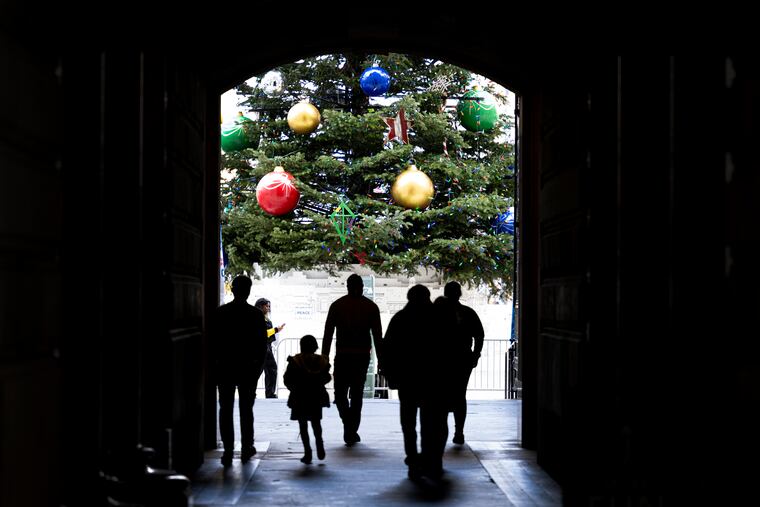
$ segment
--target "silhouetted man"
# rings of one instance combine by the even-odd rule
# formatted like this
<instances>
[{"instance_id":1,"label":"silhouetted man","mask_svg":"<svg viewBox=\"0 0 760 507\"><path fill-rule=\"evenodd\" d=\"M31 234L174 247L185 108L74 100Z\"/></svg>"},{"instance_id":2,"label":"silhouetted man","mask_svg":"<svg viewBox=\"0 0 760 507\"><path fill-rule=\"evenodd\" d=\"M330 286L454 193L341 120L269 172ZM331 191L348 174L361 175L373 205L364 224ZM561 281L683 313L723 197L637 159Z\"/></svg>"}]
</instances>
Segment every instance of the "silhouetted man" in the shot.
<instances>
[{"instance_id":1,"label":"silhouetted man","mask_svg":"<svg viewBox=\"0 0 760 507\"><path fill-rule=\"evenodd\" d=\"M426 477L436 482L443 474L442 462L448 431L447 422L451 384L449 380L451 376L452 348L446 341L449 335L445 330L453 326L453 319L431 303L429 290L424 285L414 285L407 293L408 304L394 315L389 323L382 345L383 352L380 366L391 388L398 389L400 417L409 478L415 481ZM418 408L420 416L420 453L418 453L416 426Z\"/></svg>"},{"instance_id":2,"label":"silhouetted man","mask_svg":"<svg viewBox=\"0 0 760 507\"><path fill-rule=\"evenodd\" d=\"M481 321L475 311L459 302L462 293L460 284L454 281L447 283L444 288L444 294L447 304L456 320L456 330L452 343L455 353L455 357L459 358L455 373L457 381L455 385L454 400L454 414L455 430L452 442L459 445L464 444L464 428L467 412L466 392L472 370L476 367L480 357L484 342L484 331Z\"/></svg>"},{"instance_id":3,"label":"silhouetted man","mask_svg":"<svg viewBox=\"0 0 760 507\"><path fill-rule=\"evenodd\" d=\"M232 282L233 301L217 308L212 323L212 336L211 345L214 350L214 366L219 395L219 425L224 451L221 461L224 466L231 466L234 448L233 408L236 388L238 393L241 439L241 461L245 463L257 452L254 446L254 423L253 408L258 380L261 374L267 349L267 331L263 313L246 302L253 284L248 276L238 276Z\"/></svg>"},{"instance_id":4,"label":"silhouetted man","mask_svg":"<svg viewBox=\"0 0 760 507\"><path fill-rule=\"evenodd\" d=\"M325 325L322 347L323 356L329 357L334 332L336 332L336 351L333 371L335 402L344 425L344 442L350 446L360 441L358 430L360 424L365 380L369 364L373 337L377 346L382 337L379 309L375 303L362 295L363 281L359 275L351 274L347 280L348 294L339 298L330 305Z\"/></svg>"}]
</instances>

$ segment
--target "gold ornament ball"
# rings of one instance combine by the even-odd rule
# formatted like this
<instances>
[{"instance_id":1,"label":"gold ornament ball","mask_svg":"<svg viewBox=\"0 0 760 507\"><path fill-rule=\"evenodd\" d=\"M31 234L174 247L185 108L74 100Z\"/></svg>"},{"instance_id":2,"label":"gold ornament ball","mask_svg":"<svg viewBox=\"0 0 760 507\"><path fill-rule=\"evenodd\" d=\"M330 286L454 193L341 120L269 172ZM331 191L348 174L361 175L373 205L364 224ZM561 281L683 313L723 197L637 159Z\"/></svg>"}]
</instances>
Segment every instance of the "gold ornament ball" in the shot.
<instances>
[{"instance_id":1,"label":"gold ornament ball","mask_svg":"<svg viewBox=\"0 0 760 507\"><path fill-rule=\"evenodd\" d=\"M396 202L407 209L423 209L427 207L433 199L435 190L433 183L428 176L414 165L410 165L408 168L398 175L391 189L391 195Z\"/></svg>"},{"instance_id":2,"label":"gold ornament ball","mask_svg":"<svg viewBox=\"0 0 760 507\"><path fill-rule=\"evenodd\" d=\"M308 102L299 102L290 109L287 116L287 122L291 129L298 134L308 134L316 130L320 122L321 116L319 110L313 105Z\"/></svg>"}]
</instances>

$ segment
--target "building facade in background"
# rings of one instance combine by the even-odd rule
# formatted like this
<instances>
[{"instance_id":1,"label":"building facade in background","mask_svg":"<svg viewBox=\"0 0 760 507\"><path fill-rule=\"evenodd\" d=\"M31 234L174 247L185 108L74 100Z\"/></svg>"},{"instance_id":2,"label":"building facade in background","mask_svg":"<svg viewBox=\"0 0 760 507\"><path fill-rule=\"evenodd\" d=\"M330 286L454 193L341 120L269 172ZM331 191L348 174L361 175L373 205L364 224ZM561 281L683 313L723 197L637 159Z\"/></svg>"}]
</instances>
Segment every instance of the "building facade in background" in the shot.
<instances>
[{"instance_id":1,"label":"building facade in background","mask_svg":"<svg viewBox=\"0 0 760 507\"><path fill-rule=\"evenodd\" d=\"M339 272L335 276L319 271L291 271L276 275L265 275L258 266L254 266L254 278L249 303L253 304L260 296L271 300L271 318L274 325L287 324L276 341L276 358L279 365L284 365L287 357L298 352L298 339L307 333L317 337L320 346L329 305L338 298L346 294L346 278L353 273L359 274L365 280L365 295L375 301L381 311L381 320L384 333L392 316L406 304L406 295L409 288L418 283L430 288L432 301L442 294L445 283L433 272L421 272L415 277L395 276L391 277L377 276L370 269L357 265L352 270ZM485 342L479 366L473 371L468 389L468 399L505 399L506 375L505 363L511 335L512 311L512 300L500 300L489 296L488 288L467 287L463 282L462 303L474 309L481 319L485 332ZM395 392L385 390L382 379L368 378L367 391L368 397L395 397ZM227 283L223 297L225 302L233 299ZM278 390L284 390L281 376L283 368L278 368ZM376 365L372 370L371 375L376 374ZM260 387L263 394L263 382Z\"/></svg>"}]
</instances>

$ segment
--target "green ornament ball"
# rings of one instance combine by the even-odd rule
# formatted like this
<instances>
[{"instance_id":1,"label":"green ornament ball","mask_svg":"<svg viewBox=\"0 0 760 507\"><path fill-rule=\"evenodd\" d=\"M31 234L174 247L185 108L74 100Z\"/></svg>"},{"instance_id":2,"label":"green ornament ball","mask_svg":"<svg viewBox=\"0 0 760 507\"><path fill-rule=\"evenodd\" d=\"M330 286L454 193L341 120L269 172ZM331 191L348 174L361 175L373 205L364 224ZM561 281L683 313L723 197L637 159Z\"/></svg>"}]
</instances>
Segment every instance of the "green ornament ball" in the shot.
<instances>
[{"instance_id":1,"label":"green ornament ball","mask_svg":"<svg viewBox=\"0 0 760 507\"><path fill-rule=\"evenodd\" d=\"M495 125L498 119L498 114L496 105L496 101L492 95L478 87L474 87L463 95L457 106L457 112L460 123L468 130L474 132L486 131L492 129Z\"/></svg>"},{"instance_id":2,"label":"green ornament ball","mask_svg":"<svg viewBox=\"0 0 760 507\"><path fill-rule=\"evenodd\" d=\"M254 123L251 119L244 116L238 112L238 116L233 123L222 125L221 130L221 148L226 152L238 151L250 147L254 147L258 144L256 139L252 139L251 133L254 129Z\"/></svg>"}]
</instances>

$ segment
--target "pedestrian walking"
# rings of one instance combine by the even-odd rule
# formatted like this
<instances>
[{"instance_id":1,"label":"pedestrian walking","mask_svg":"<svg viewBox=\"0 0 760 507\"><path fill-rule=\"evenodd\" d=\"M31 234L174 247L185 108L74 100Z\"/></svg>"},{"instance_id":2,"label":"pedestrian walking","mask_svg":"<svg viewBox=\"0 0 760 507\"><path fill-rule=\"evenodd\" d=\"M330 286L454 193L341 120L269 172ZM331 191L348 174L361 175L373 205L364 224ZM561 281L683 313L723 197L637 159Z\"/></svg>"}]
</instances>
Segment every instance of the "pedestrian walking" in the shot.
<instances>
[{"instance_id":1,"label":"pedestrian walking","mask_svg":"<svg viewBox=\"0 0 760 507\"><path fill-rule=\"evenodd\" d=\"M363 280L358 274L351 274L346 281L348 293L332 303L328 310L322 344L322 355L329 357L334 332L336 336L336 352L334 362L334 389L335 403L343 423L345 444L350 447L361 440L358 431L360 425L364 388L374 339L376 346L382 339L382 333L379 309L375 303L363 295Z\"/></svg>"},{"instance_id":2,"label":"pedestrian walking","mask_svg":"<svg viewBox=\"0 0 760 507\"><path fill-rule=\"evenodd\" d=\"M300 340L300 353L287 358L288 365L284 374L284 383L290 391L288 399L288 407L292 409L290 419L298 421L300 434L304 449L304 455L300 461L306 464L312 463L312 453L308 428L310 421L315 442L318 460L326 459L321 425L322 409L330 406L329 398L325 385L331 381L330 365L326 357L315 353L318 347L316 339L313 335L305 335Z\"/></svg>"},{"instance_id":3,"label":"pedestrian walking","mask_svg":"<svg viewBox=\"0 0 760 507\"><path fill-rule=\"evenodd\" d=\"M234 436L233 413L236 388L238 397L242 451L240 457L242 462L247 462L256 452L254 444L254 418L253 409L256 393L256 387L263 368L266 352L266 326L263 312L246 302L251 290L252 282L248 276L237 276L231 283L234 300L217 308L211 319L210 329L213 372L219 395L219 427L224 449L221 461L225 467L232 465L235 440Z\"/></svg>"}]
</instances>

